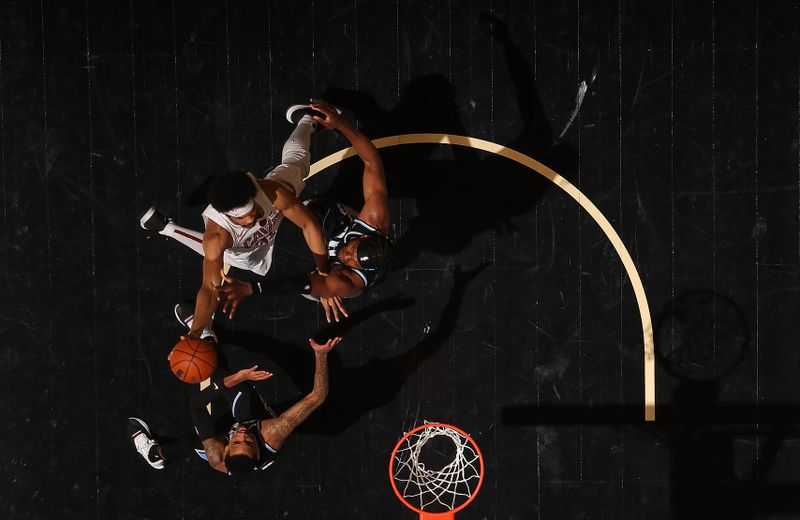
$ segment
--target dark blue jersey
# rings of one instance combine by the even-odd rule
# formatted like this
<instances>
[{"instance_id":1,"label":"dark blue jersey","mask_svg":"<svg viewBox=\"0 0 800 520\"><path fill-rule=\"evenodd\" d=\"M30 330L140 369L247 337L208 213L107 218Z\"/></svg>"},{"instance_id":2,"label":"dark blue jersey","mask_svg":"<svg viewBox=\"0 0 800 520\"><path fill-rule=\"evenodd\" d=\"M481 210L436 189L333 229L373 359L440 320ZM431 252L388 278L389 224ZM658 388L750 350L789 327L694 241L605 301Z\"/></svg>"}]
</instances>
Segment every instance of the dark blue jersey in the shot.
<instances>
[{"instance_id":1,"label":"dark blue jersey","mask_svg":"<svg viewBox=\"0 0 800 520\"><path fill-rule=\"evenodd\" d=\"M255 469L259 470L267 468L275 461L278 451L271 447L262 437L260 431L260 420L254 417L253 408L261 401L257 394L257 390L249 383L243 383L231 388L226 388L223 383L222 378L215 378L207 388L190 398L190 409L196 432L201 441L213 437L219 437L227 442L231 434L240 426L244 426L254 436L259 452ZM215 422L207 410L206 406L214 401L215 410L218 406L229 407L222 415L227 418L231 425L227 432L218 432ZM203 449L195 449L196 453L207 462L207 457Z\"/></svg>"},{"instance_id":2,"label":"dark blue jersey","mask_svg":"<svg viewBox=\"0 0 800 520\"><path fill-rule=\"evenodd\" d=\"M371 287L381 281L387 273L385 269L357 269L340 262L337 255L339 251L345 244L354 239L362 236L383 235L380 231L358 218L358 212L343 204L316 199L305 203L320 220L325 240L327 244L329 261L331 266L338 266L354 273L363 281L365 288Z\"/></svg>"}]
</instances>

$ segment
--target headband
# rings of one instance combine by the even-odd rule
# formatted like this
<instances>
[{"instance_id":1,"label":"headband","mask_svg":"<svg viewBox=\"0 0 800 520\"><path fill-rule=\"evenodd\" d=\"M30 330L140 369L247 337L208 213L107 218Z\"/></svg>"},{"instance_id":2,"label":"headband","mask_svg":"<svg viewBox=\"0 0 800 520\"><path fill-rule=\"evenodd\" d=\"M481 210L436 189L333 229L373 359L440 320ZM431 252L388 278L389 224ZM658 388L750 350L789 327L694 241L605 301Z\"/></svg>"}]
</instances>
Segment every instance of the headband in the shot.
<instances>
[{"instance_id":1,"label":"headband","mask_svg":"<svg viewBox=\"0 0 800 520\"><path fill-rule=\"evenodd\" d=\"M239 218L244 216L251 212L254 207L254 199L250 198L247 203L239 207L234 208L223 213L230 217Z\"/></svg>"}]
</instances>

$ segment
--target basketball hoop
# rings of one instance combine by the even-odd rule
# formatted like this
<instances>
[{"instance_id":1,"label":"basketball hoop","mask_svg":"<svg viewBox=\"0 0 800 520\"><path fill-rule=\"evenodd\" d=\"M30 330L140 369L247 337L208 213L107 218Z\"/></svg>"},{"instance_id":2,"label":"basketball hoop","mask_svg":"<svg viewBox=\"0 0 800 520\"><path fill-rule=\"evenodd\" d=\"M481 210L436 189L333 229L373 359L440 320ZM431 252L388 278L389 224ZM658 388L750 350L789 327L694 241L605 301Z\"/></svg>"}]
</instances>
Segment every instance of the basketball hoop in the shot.
<instances>
[{"instance_id":1,"label":"basketball hoop","mask_svg":"<svg viewBox=\"0 0 800 520\"><path fill-rule=\"evenodd\" d=\"M392 453L389 463L389 476L394 492L405 506L417 512L422 520L442 520L453 519L456 513L464 508L476 497L481 486L484 474L482 455L477 445L469 435L460 429L444 423L426 423L411 430L399 440Z\"/></svg>"}]
</instances>

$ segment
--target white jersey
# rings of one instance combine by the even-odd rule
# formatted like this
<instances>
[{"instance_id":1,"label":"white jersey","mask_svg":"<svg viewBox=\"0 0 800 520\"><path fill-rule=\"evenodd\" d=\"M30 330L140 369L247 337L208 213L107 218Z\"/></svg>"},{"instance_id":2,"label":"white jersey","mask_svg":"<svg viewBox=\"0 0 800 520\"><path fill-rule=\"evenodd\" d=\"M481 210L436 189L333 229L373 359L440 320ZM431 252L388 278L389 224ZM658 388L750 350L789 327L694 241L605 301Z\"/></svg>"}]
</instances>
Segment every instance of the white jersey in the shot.
<instances>
[{"instance_id":1,"label":"white jersey","mask_svg":"<svg viewBox=\"0 0 800 520\"><path fill-rule=\"evenodd\" d=\"M260 275L266 275L271 265L273 249L278 227L283 218L283 213L277 210L261 189L253 174L247 173L257 189L254 204L263 210L263 216L256 221L254 225L248 228L234 224L229 218L209 205L202 214L206 226L209 219L216 223L229 233L233 240L232 246L225 250L223 259L225 263L238 268L252 271Z\"/></svg>"}]
</instances>

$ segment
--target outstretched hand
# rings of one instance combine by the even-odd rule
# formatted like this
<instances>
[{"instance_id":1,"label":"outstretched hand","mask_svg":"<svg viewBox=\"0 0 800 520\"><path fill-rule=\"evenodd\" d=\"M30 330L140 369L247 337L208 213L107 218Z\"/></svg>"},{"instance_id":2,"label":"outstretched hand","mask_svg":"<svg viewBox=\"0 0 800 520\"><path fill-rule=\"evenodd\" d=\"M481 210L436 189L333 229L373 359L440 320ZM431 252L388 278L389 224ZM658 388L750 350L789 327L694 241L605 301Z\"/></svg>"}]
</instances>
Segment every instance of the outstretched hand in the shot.
<instances>
[{"instance_id":1,"label":"outstretched hand","mask_svg":"<svg viewBox=\"0 0 800 520\"><path fill-rule=\"evenodd\" d=\"M313 338L309 338L309 342L313 350L317 353L326 353L333 349L341 340L341 337L335 337L322 344L317 343Z\"/></svg>"},{"instance_id":2,"label":"outstretched hand","mask_svg":"<svg viewBox=\"0 0 800 520\"><path fill-rule=\"evenodd\" d=\"M343 304L342 297L336 296L334 297L320 297L319 300L325 311L326 320L330 324L332 315L336 322L340 321L340 315L344 317L349 317L346 309Z\"/></svg>"},{"instance_id":3,"label":"outstretched hand","mask_svg":"<svg viewBox=\"0 0 800 520\"><path fill-rule=\"evenodd\" d=\"M247 282L243 282L239 280L229 276L222 272L222 276L224 284L217 288L217 298L224 301L222 312L228 315L229 319L232 319L240 301L253 293L252 284Z\"/></svg>"},{"instance_id":4,"label":"outstretched hand","mask_svg":"<svg viewBox=\"0 0 800 520\"><path fill-rule=\"evenodd\" d=\"M324 119L318 116L314 116L314 119L321 125L327 128L336 129L340 128L343 124L347 124L347 121L332 107L328 105L312 101L310 104L311 108L326 115Z\"/></svg>"},{"instance_id":5,"label":"outstretched hand","mask_svg":"<svg viewBox=\"0 0 800 520\"><path fill-rule=\"evenodd\" d=\"M255 365L249 368L242 369L237 372L237 378L241 378L242 381L255 381L264 380L269 378L273 376L273 374L269 372L262 370L257 370L258 366L259 365Z\"/></svg>"}]
</instances>

